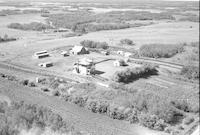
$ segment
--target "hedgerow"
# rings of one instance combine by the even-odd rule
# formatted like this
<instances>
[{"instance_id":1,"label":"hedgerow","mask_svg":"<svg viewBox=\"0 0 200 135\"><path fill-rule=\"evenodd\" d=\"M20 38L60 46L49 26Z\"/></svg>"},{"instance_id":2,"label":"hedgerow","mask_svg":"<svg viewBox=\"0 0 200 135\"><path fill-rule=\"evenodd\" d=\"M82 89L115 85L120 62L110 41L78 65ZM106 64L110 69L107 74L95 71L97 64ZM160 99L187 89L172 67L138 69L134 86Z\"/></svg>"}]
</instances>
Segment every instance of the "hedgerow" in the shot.
<instances>
[{"instance_id":1,"label":"hedgerow","mask_svg":"<svg viewBox=\"0 0 200 135\"><path fill-rule=\"evenodd\" d=\"M153 66L147 65L145 65L141 67L131 68L133 69L127 68L126 70L122 71L118 71L114 74L112 78L113 80L113 81L117 82L128 83L138 79L141 78L147 77L151 75L156 75L157 73L157 71L155 67Z\"/></svg>"},{"instance_id":2,"label":"hedgerow","mask_svg":"<svg viewBox=\"0 0 200 135\"><path fill-rule=\"evenodd\" d=\"M98 48L103 49L108 49L109 47L107 43L105 42L97 42L89 40L84 40L80 42L81 45L88 48L97 48L100 49Z\"/></svg>"},{"instance_id":3,"label":"hedgerow","mask_svg":"<svg viewBox=\"0 0 200 135\"><path fill-rule=\"evenodd\" d=\"M49 25L37 22L33 22L28 24L12 23L7 26L9 28L15 29L26 30L41 31L46 29L50 29L53 28Z\"/></svg>"}]
</instances>

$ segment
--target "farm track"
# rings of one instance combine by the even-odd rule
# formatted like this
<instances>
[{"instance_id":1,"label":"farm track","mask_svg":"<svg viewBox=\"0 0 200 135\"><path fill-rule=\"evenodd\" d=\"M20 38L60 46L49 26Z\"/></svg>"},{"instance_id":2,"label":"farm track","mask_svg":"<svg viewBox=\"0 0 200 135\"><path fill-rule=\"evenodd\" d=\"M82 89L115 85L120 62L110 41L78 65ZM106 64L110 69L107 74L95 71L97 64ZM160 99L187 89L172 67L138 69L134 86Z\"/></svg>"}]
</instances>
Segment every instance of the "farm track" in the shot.
<instances>
[{"instance_id":1,"label":"farm track","mask_svg":"<svg viewBox=\"0 0 200 135\"><path fill-rule=\"evenodd\" d=\"M74 125L76 129L80 129L81 131L85 131L91 133L91 135L142 135L144 134L140 131L145 129L143 129L143 128L135 125L131 125L123 121L115 120L112 119L106 116L99 114L92 113L85 109L77 106L73 104L68 103L56 97L49 96L41 92L31 88L22 86L15 83L0 79L0 89L3 94L7 96L12 100L17 101L25 101L25 103L37 104L41 106L44 106L49 108L53 111L59 114L70 123Z\"/></svg>"},{"instance_id":2,"label":"farm track","mask_svg":"<svg viewBox=\"0 0 200 135\"><path fill-rule=\"evenodd\" d=\"M51 72L44 70L38 70L27 67L25 67L17 65L12 64L5 62L0 62L0 68L6 69L8 70L12 70L18 72L22 72L32 74L44 76L53 77L60 77L68 81L74 82L78 82L69 78L64 77L66 76L58 75L57 73Z\"/></svg>"},{"instance_id":3,"label":"farm track","mask_svg":"<svg viewBox=\"0 0 200 135\"><path fill-rule=\"evenodd\" d=\"M182 69L183 65L175 63L163 61L154 59L141 57L142 58L130 58L131 62L132 61L147 62L155 64L161 65L172 68L179 69L179 70Z\"/></svg>"}]
</instances>

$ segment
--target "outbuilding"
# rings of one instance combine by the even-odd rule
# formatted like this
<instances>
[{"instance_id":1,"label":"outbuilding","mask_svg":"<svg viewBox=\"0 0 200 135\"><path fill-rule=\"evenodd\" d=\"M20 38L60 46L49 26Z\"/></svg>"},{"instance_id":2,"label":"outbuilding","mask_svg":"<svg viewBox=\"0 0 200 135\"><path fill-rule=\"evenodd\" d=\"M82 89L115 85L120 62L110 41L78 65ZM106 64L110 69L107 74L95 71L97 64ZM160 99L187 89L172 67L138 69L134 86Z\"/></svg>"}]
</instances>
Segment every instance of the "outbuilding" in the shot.
<instances>
[{"instance_id":1,"label":"outbuilding","mask_svg":"<svg viewBox=\"0 0 200 135\"><path fill-rule=\"evenodd\" d=\"M33 56L33 57L38 59L48 57L50 56L48 52L45 50L43 51L35 52Z\"/></svg>"},{"instance_id":2,"label":"outbuilding","mask_svg":"<svg viewBox=\"0 0 200 135\"><path fill-rule=\"evenodd\" d=\"M38 64L40 67L45 67L45 68L53 66L53 63L51 62L47 62Z\"/></svg>"},{"instance_id":3,"label":"outbuilding","mask_svg":"<svg viewBox=\"0 0 200 135\"><path fill-rule=\"evenodd\" d=\"M83 54L88 54L89 53L88 49L84 48L86 47L80 46L75 46L71 49L73 50L70 50L70 54L78 55Z\"/></svg>"},{"instance_id":4,"label":"outbuilding","mask_svg":"<svg viewBox=\"0 0 200 135\"><path fill-rule=\"evenodd\" d=\"M63 57L69 56L69 52L67 51L62 51L61 54Z\"/></svg>"}]
</instances>

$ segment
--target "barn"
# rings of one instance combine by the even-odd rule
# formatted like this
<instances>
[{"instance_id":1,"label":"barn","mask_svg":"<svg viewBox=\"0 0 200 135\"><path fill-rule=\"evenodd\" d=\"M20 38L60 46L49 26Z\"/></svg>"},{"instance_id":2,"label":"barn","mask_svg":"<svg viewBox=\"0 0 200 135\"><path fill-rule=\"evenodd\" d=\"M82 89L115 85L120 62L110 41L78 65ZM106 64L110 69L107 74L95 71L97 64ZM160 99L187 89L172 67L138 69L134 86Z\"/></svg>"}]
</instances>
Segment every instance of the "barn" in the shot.
<instances>
[{"instance_id":1,"label":"barn","mask_svg":"<svg viewBox=\"0 0 200 135\"><path fill-rule=\"evenodd\" d=\"M85 47L81 46L75 46L71 49L73 50L70 50L70 54L77 55L84 54L88 54L89 52Z\"/></svg>"}]
</instances>

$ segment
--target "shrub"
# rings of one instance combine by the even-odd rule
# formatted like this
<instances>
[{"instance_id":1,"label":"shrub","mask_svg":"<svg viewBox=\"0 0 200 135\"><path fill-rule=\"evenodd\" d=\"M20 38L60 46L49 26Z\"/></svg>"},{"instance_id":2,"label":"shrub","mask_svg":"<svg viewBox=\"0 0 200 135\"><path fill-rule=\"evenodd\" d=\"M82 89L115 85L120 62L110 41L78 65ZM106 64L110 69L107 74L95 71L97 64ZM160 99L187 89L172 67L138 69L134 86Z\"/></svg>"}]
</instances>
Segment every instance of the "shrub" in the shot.
<instances>
[{"instance_id":1,"label":"shrub","mask_svg":"<svg viewBox=\"0 0 200 135\"><path fill-rule=\"evenodd\" d=\"M152 44L148 45L143 45L140 49L140 55L145 57L158 58L168 58L173 56L178 53L180 53L184 51L183 45L174 45L158 44Z\"/></svg>"},{"instance_id":2,"label":"shrub","mask_svg":"<svg viewBox=\"0 0 200 135\"><path fill-rule=\"evenodd\" d=\"M107 43L105 42L97 42L89 40L84 40L80 42L81 45L88 48L95 48L104 49L108 49L109 47Z\"/></svg>"},{"instance_id":3,"label":"shrub","mask_svg":"<svg viewBox=\"0 0 200 135\"><path fill-rule=\"evenodd\" d=\"M116 82L120 82L127 83L143 77L146 77L150 75L154 75L157 74L157 71L155 67L149 65L145 65L145 66L134 68L130 69L130 68L125 69L127 70L121 71L117 71L113 76L113 80Z\"/></svg>"},{"instance_id":4,"label":"shrub","mask_svg":"<svg viewBox=\"0 0 200 135\"><path fill-rule=\"evenodd\" d=\"M141 114L139 117L139 121L142 125L151 129L157 130L164 131L164 130L166 126L166 125L162 119L160 119L155 115L145 114Z\"/></svg>"},{"instance_id":5,"label":"shrub","mask_svg":"<svg viewBox=\"0 0 200 135\"><path fill-rule=\"evenodd\" d=\"M184 120L184 124L186 125L190 125L193 121L194 123L194 118L192 117L186 117Z\"/></svg>"},{"instance_id":6,"label":"shrub","mask_svg":"<svg viewBox=\"0 0 200 135\"><path fill-rule=\"evenodd\" d=\"M52 96L60 96L60 92L57 90L52 90L51 92Z\"/></svg>"},{"instance_id":7,"label":"shrub","mask_svg":"<svg viewBox=\"0 0 200 135\"><path fill-rule=\"evenodd\" d=\"M121 39L120 42L121 44L132 45L133 45L133 41L129 39Z\"/></svg>"},{"instance_id":8,"label":"shrub","mask_svg":"<svg viewBox=\"0 0 200 135\"><path fill-rule=\"evenodd\" d=\"M190 65L186 66L184 66L181 71L181 75L182 75L188 79L197 79L195 80L199 79L199 67Z\"/></svg>"},{"instance_id":9,"label":"shrub","mask_svg":"<svg viewBox=\"0 0 200 135\"><path fill-rule=\"evenodd\" d=\"M33 82L29 82L28 85L30 87L36 87L36 84Z\"/></svg>"},{"instance_id":10,"label":"shrub","mask_svg":"<svg viewBox=\"0 0 200 135\"><path fill-rule=\"evenodd\" d=\"M27 86L29 84L29 80L23 80L19 83L22 85Z\"/></svg>"}]
</instances>

